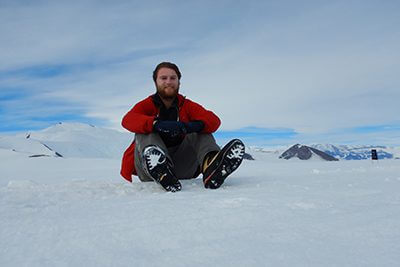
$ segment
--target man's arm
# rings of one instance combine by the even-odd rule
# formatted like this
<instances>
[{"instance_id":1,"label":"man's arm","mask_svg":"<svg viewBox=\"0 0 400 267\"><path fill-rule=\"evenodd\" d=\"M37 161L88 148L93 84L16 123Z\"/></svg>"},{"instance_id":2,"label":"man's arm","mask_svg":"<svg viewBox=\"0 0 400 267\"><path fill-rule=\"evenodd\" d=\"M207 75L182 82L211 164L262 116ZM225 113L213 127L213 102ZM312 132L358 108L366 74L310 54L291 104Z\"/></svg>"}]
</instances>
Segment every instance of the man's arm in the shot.
<instances>
[{"instance_id":1,"label":"man's arm","mask_svg":"<svg viewBox=\"0 0 400 267\"><path fill-rule=\"evenodd\" d=\"M147 98L136 104L123 118L121 123L124 128L132 132L140 134L147 134L153 132L153 124L155 119L155 115L156 111L155 111L150 98Z\"/></svg>"},{"instance_id":2,"label":"man's arm","mask_svg":"<svg viewBox=\"0 0 400 267\"><path fill-rule=\"evenodd\" d=\"M201 121L204 123L204 127L201 132L206 133L212 133L216 131L219 127L221 123L221 122L218 116L211 111L210 110L206 110L204 107L199 104L188 99L184 100L188 106L188 111L189 121Z\"/></svg>"}]
</instances>

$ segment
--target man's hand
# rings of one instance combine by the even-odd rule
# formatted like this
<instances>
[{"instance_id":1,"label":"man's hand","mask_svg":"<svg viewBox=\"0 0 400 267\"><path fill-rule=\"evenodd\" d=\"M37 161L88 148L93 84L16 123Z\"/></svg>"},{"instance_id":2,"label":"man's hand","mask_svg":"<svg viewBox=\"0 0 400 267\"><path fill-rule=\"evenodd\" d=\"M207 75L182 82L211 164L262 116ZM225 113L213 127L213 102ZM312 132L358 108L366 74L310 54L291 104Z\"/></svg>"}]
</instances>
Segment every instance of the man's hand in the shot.
<instances>
[{"instance_id":1,"label":"man's hand","mask_svg":"<svg viewBox=\"0 0 400 267\"><path fill-rule=\"evenodd\" d=\"M198 133L202 131L204 127L204 123L201 121L193 121L186 123L185 123L178 121L165 121L157 120L154 125L153 127L154 131L167 134L172 137L173 137L177 136L181 134L194 133Z\"/></svg>"},{"instance_id":2,"label":"man's hand","mask_svg":"<svg viewBox=\"0 0 400 267\"><path fill-rule=\"evenodd\" d=\"M167 134L172 137L175 137L181 134L186 134L186 128L184 123L179 121L163 121L159 120L157 121L156 121L153 127L154 131Z\"/></svg>"},{"instance_id":3,"label":"man's hand","mask_svg":"<svg viewBox=\"0 0 400 267\"><path fill-rule=\"evenodd\" d=\"M192 122L185 123L186 132L189 133L194 133L194 132L198 133L202 131L204 127L204 123L201 121L190 121Z\"/></svg>"}]
</instances>

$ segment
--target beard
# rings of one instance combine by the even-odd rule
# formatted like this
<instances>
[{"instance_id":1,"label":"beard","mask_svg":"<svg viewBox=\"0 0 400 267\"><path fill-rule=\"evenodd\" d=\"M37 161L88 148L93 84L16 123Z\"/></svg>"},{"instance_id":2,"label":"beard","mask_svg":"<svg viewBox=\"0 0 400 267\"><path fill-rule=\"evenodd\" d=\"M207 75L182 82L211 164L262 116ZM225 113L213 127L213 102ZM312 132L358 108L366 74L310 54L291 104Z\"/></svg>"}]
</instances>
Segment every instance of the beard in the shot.
<instances>
[{"instance_id":1,"label":"beard","mask_svg":"<svg viewBox=\"0 0 400 267\"><path fill-rule=\"evenodd\" d=\"M157 84L157 92L160 96L163 99L167 100L171 100L175 99L178 94L179 90L179 84L176 88L171 86L158 86Z\"/></svg>"}]
</instances>

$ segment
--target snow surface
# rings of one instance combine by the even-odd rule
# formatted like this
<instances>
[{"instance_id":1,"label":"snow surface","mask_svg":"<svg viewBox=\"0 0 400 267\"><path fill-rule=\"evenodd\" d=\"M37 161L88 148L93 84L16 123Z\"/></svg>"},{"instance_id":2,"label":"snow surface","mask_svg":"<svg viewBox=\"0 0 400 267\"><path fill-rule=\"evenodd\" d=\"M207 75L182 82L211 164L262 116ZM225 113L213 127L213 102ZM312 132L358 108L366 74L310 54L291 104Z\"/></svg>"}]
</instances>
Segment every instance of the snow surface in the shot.
<instances>
[{"instance_id":1,"label":"snow surface","mask_svg":"<svg viewBox=\"0 0 400 267\"><path fill-rule=\"evenodd\" d=\"M219 190L207 190L203 188L201 179L184 180L182 192L167 193L154 183L126 182L119 176L120 159L59 158L53 157L29 158L25 155L8 149L0 149L0 266L281 266L398 266L400 259L400 160L323 162L319 161L290 161L277 159L277 153L265 153L261 151L249 151L256 161L243 161L242 165Z\"/></svg>"}]
</instances>

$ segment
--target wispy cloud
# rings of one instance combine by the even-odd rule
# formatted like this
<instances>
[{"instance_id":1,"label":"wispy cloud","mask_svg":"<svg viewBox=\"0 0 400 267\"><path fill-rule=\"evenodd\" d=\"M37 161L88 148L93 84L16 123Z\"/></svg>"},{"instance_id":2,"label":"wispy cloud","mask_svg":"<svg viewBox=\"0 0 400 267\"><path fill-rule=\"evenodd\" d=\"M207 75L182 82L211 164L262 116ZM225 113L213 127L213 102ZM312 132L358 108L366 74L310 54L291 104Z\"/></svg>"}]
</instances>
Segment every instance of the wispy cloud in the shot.
<instances>
[{"instance_id":1,"label":"wispy cloud","mask_svg":"<svg viewBox=\"0 0 400 267\"><path fill-rule=\"evenodd\" d=\"M215 136L221 143L225 143L230 140L234 138L240 138L244 143L249 145L268 146L274 146L283 145L288 143L293 142L294 138L299 134L292 129L287 129L279 128L279 129L252 127L246 127L238 130L228 131L230 130L223 130L216 132Z\"/></svg>"},{"instance_id":2,"label":"wispy cloud","mask_svg":"<svg viewBox=\"0 0 400 267\"><path fill-rule=\"evenodd\" d=\"M120 118L134 103L154 92L151 73L156 64L165 60L176 62L183 72L181 92L217 113L222 120L220 137L238 134L254 142L285 142L330 139L348 141L364 138L366 142L373 140L373 133L380 140L394 140L399 130L383 131L374 125L397 125L398 103L400 82L398 78L400 66L399 3L395 1L336 1L332 2L310 1L209 1L196 3L189 1L115 1L111 2L85 1L39 1L29 4L25 1L3 1L0 5L0 49L2 53L0 64L0 104L2 131L21 130L44 127L56 120L92 121L105 126L120 129ZM263 130L256 134L248 125L254 125ZM286 129L275 133L270 129ZM367 134L362 127L370 127Z\"/></svg>"}]
</instances>

